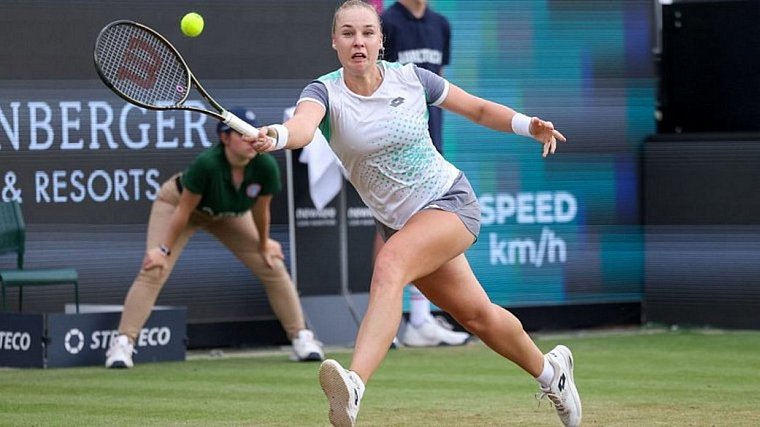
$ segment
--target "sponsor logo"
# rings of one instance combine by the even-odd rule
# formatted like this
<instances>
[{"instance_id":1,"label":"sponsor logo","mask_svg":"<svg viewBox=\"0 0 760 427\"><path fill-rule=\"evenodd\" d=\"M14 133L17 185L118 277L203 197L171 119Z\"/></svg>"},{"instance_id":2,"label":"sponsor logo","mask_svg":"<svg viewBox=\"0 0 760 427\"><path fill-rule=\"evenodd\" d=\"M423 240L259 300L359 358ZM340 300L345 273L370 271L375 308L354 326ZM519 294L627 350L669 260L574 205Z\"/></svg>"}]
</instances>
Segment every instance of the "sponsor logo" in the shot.
<instances>
[{"instance_id":1,"label":"sponsor logo","mask_svg":"<svg viewBox=\"0 0 760 427\"><path fill-rule=\"evenodd\" d=\"M28 351L31 346L31 335L27 332L5 331L0 331L0 350Z\"/></svg>"},{"instance_id":2,"label":"sponsor logo","mask_svg":"<svg viewBox=\"0 0 760 427\"><path fill-rule=\"evenodd\" d=\"M426 63L438 65L442 65L442 52L434 49L423 48L421 49L417 49L402 51L398 53L398 62L405 64L410 63L421 64Z\"/></svg>"},{"instance_id":3,"label":"sponsor logo","mask_svg":"<svg viewBox=\"0 0 760 427\"><path fill-rule=\"evenodd\" d=\"M128 43L128 48L123 55L123 64L119 69L117 73L118 79L128 80L140 87L148 90L153 88L157 80L157 75L161 68L163 62L160 55L157 51L149 42L133 36ZM118 88L123 91L127 88Z\"/></svg>"},{"instance_id":4,"label":"sponsor logo","mask_svg":"<svg viewBox=\"0 0 760 427\"><path fill-rule=\"evenodd\" d=\"M115 339L119 334L118 330L96 330L91 333L89 337L89 341L82 331L74 327L66 333L64 339L64 346L66 351L70 354L74 355L79 354L87 345L87 349L94 351L107 349L110 345L111 341ZM135 343L135 347L164 347L170 344L172 333L170 328L166 326L143 328L140 332Z\"/></svg>"},{"instance_id":5,"label":"sponsor logo","mask_svg":"<svg viewBox=\"0 0 760 427\"><path fill-rule=\"evenodd\" d=\"M262 188L260 184L256 183L249 185L246 189L246 193L249 198L253 198L257 197L260 193Z\"/></svg>"},{"instance_id":6,"label":"sponsor logo","mask_svg":"<svg viewBox=\"0 0 760 427\"><path fill-rule=\"evenodd\" d=\"M73 328L66 333L64 340L64 346L67 352L71 354L77 354L84 348L85 340L84 334L78 328Z\"/></svg>"}]
</instances>

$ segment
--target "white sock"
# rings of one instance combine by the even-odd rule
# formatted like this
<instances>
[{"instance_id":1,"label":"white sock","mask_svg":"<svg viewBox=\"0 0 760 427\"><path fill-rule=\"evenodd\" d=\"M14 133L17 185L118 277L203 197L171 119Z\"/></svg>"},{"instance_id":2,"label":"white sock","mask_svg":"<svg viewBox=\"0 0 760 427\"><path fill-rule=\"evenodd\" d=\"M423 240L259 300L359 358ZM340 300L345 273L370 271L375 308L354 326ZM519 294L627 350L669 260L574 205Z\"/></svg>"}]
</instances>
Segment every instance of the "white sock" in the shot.
<instances>
[{"instance_id":1,"label":"white sock","mask_svg":"<svg viewBox=\"0 0 760 427\"><path fill-rule=\"evenodd\" d=\"M554 369L553 365L544 358L544 366L542 372L536 379L542 387L547 388L549 387L554 376Z\"/></svg>"},{"instance_id":2,"label":"white sock","mask_svg":"<svg viewBox=\"0 0 760 427\"><path fill-rule=\"evenodd\" d=\"M410 285L409 287L410 291L410 313L409 322L415 327L419 327L431 318L432 318L430 303L424 295L414 286Z\"/></svg>"}]
</instances>

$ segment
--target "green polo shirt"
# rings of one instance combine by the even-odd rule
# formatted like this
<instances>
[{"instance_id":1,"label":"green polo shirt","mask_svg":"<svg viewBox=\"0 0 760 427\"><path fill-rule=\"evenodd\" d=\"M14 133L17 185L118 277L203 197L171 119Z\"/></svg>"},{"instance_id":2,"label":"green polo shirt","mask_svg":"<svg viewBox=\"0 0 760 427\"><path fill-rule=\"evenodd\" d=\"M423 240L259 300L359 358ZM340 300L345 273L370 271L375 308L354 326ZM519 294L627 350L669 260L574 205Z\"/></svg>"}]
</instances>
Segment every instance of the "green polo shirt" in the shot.
<instances>
[{"instance_id":1,"label":"green polo shirt","mask_svg":"<svg viewBox=\"0 0 760 427\"><path fill-rule=\"evenodd\" d=\"M183 187L196 194L201 194L202 198L196 209L212 216L238 216L250 210L259 195L275 194L281 190L281 181L279 167L274 157L270 154L262 153L253 158L246 167L243 182L238 190L233 186L230 166L225 156L222 144L218 144L199 154L183 173L182 178Z\"/></svg>"}]
</instances>

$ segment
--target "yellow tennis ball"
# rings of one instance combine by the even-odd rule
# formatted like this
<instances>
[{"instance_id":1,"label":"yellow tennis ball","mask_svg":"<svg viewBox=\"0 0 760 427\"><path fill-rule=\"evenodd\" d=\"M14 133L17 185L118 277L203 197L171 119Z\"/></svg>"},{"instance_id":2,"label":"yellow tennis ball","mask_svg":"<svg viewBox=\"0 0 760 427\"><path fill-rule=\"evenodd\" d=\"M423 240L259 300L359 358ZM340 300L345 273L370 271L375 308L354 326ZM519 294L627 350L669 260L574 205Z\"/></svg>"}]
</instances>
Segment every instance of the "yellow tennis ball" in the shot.
<instances>
[{"instance_id":1,"label":"yellow tennis ball","mask_svg":"<svg viewBox=\"0 0 760 427\"><path fill-rule=\"evenodd\" d=\"M196 37L202 33L204 26L204 19L200 14L193 12L188 13L182 18L180 27L183 34L189 37Z\"/></svg>"}]
</instances>

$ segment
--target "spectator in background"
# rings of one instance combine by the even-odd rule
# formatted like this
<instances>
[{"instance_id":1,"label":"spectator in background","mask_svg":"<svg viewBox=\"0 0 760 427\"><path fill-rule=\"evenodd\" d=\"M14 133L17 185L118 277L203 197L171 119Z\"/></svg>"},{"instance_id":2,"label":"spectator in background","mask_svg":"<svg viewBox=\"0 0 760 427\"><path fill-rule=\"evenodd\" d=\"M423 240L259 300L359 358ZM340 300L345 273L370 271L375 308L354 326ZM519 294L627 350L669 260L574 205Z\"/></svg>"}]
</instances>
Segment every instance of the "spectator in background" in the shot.
<instances>
[{"instance_id":1,"label":"spectator in background","mask_svg":"<svg viewBox=\"0 0 760 427\"><path fill-rule=\"evenodd\" d=\"M260 279L264 286L272 308L293 345L293 360L305 361L309 360L320 361L324 358L322 346L306 326L298 295L286 268L280 243L269 237L272 198L281 188L281 180L278 166L273 156L256 152L240 133L220 121L217 127L220 143L199 154L183 173L174 175L162 185L152 207L147 232L147 247L141 268L126 297L119 327L119 336L113 339L106 355L106 368L132 368L135 342L154 306L159 294L189 239L199 229L203 229L217 238ZM255 127L253 112L234 108L233 113Z\"/></svg>"},{"instance_id":2,"label":"spectator in background","mask_svg":"<svg viewBox=\"0 0 760 427\"><path fill-rule=\"evenodd\" d=\"M449 64L451 31L448 20L431 9L425 0L399 0L381 14L384 40L384 59L390 62L411 63L439 75L443 75L443 67ZM409 319L401 340L404 345L419 347L446 345L464 345L471 336L467 333L454 331L452 326L441 316L432 317L430 302L414 285L410 285L410 308ZM443 155L442 126L442 110L436 106L428 106L428 127L434 146ZM384 242L378 233L375 240L375 255Z\"/></svg>"}]
</instances>

